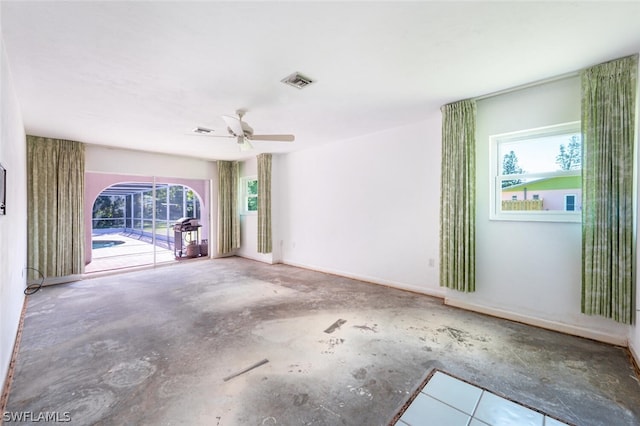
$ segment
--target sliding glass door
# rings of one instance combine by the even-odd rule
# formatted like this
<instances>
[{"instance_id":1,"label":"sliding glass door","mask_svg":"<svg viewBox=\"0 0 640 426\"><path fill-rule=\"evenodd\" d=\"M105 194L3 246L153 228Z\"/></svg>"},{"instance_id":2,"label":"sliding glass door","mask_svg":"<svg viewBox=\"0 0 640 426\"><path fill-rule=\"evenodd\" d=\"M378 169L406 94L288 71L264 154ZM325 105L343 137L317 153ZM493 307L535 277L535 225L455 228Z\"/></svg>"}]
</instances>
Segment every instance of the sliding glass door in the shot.
<instances>
[{"instance_id":1,"label":"sliding glass door","mask_svg":"<svg viewBox=\"0 0 640 426\"><path fill-rule=\"evenodd\" d=\"M87 202L93 202L90 208L85 210L90 217L85 219L91 239L88 245L85 273L89 273L158 264L208 256L209 210L209 181L154 177L137 177L122 175L87 173L85 178Z\"/></svg>"}]
</instances>

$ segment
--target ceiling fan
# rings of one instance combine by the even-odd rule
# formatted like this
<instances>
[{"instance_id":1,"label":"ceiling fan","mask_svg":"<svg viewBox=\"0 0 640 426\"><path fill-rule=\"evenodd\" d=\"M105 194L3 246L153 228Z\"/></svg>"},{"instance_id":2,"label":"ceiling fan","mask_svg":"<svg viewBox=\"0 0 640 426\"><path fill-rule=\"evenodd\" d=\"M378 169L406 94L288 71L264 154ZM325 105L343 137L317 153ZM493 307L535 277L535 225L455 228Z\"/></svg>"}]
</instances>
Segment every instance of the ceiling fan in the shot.
<instances>
[{"instance_id":1,"label":"ceiling fan","mask_svg":"<svg viewBox=\"0 0 640 426\"><path fill-rule=\"evenodd\" d=\"M239 144L241 151L247 151L253 149L251 142L254 141L268 141L289 142L293 142L296 136L289 134L266 134L258 135L253 133L253 128L243 121L243 117L246 111L242 110L236 110L237 117L223 115L222 118L226 123L229 136L215 135L211 134L212 130L199 127L193 130L194 132L199 134L216 137L232 137L236 138L238 144Z\"/></svg>"}]
</instances>

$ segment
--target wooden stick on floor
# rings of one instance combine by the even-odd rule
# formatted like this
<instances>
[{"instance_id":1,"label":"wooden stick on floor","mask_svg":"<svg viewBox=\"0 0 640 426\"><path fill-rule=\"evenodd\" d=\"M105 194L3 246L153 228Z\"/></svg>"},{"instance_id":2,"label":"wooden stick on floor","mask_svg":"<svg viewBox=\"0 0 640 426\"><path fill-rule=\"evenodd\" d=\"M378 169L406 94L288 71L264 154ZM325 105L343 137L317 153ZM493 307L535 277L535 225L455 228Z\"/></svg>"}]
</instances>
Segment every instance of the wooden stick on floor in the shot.
<instances>
[{"instance_id":1,"label":"wooden stick on floor","mask_svg":"<svg viewBox=\"0 0 640 426\"><path fill-rule=\"evenodd\" d=\"M223 379L225 382L229 380L245 373L253 369L265 364L269 362L268 359L264 359L260 361L238 372L224 378Z\"/></svg>"}]
</instances>

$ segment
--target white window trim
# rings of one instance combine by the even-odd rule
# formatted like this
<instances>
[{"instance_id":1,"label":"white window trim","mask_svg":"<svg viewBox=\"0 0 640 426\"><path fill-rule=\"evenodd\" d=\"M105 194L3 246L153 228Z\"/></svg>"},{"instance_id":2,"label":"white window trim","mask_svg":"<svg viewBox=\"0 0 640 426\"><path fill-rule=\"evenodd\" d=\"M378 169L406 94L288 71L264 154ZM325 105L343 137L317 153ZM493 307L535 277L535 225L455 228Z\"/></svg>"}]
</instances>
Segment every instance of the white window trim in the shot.
<instances>
[{"instance_id":1,"label":"white window trim","mask_svg":"<svg viewBox=\"0 0 640 426\"><path fill-rule=\"evenodd\" d=\"M568 133L580 132L580 120L561 124L536 128L523 131L519 131L500 134L490 136L489 146L490 150L490 220L501 221L524 221L547 222L581 222L581 210L571 211L502 211L502 198L496 194L501 194L501 180L505 178L497 173L502 159L498 158L498 144L505 141L513 141L530 139L537 136L550 136ZM558 171L546 173L534 173L518 175L508 175L509 179L579 175L583 171Z\"/></svg>"},{"instance_id":2,"label":"white window trim","mask_svg":"<svg viewBox=\"0 0 640 426\"><path fill-rule=\"evenodd\" d=\"M241 215L257 215L257 211L252 211L248 210L248 200L249 196L247 192L247 185L249 181L258 180L257 174L254 176L248 176L242 177L240 181L241 186L240 191L241 195L240 199L241 204L240 209Z\"/></svg>"}]
</instances>

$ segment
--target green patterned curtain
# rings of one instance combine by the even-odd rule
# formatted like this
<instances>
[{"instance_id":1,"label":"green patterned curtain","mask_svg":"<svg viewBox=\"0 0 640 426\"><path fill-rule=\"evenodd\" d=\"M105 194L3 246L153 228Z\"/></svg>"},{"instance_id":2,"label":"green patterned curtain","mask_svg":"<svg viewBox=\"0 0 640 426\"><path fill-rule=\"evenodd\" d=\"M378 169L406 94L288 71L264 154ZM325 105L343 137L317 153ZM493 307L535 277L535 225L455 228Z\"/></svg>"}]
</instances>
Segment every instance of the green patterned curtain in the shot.
<instances>
[{"instance_id":1,"label":"green patterned curtain","mask_svg":"<svg viewBox=\"0 0 640 426\"><path fill-rule=\"evenodd\" d=\"M238 207L238 193L239 163L228 161L217 161L218 175L218 254L227 254L240 247L240 233Z\"/></svg>"},{"instance_id":2,"label":"green patterned curtain","mask_svg":"<svg viewBox=\"0 0 640 426\"><path fill-rule=\"evenodd\" d=\"M442 146L440 220L440 285L460 291L469 292L475 291L475 137L476 103L472 100L466 100L443 106L441 110L443 115L442 134Z\"/></svg>"},{"instance_id":3,"label":"green patterned curtain","mask_svg":"<svg viewBox=\"0 0 640 426\"><path fill-rule=\"evenodd\" d=\"M582 233L582 313L603 316L625 324L631 324L633 311L633 186L636 80L639 55L635 55L595 66L582 71L583 194Z\"/></svg>"},{"instance_id":4,"label":"green patterned curtain","mask_svg":"<svg viewBox=\"0 0 640 426\"><path fill-rule=\"evenodd\" d=\"M257 237L258 253L271 253L272 249L271 209L271 181L272 159L272 154L263 153L257 156L258 168L258 198L257 225L258 223Z\"/></svg>"},{"instance_id":5,"label":"green patterned curtain","mask_svg":"<svg viewBox=\"0 0 640 426\"><path fill-rule=\"evenodd\" d=\"M85 167L84 144L77 142L38 137L27 136L28 169L27 174L28 208L28 265L38 270L46 277L58 277L84 273L84 171Z\"/></svg>"}]
</instances>

